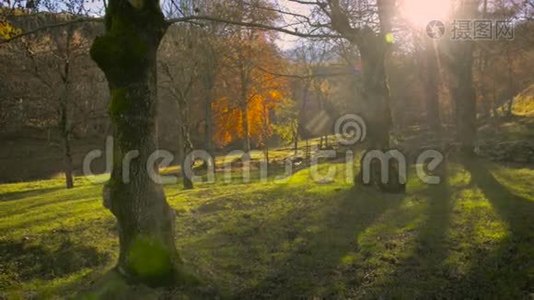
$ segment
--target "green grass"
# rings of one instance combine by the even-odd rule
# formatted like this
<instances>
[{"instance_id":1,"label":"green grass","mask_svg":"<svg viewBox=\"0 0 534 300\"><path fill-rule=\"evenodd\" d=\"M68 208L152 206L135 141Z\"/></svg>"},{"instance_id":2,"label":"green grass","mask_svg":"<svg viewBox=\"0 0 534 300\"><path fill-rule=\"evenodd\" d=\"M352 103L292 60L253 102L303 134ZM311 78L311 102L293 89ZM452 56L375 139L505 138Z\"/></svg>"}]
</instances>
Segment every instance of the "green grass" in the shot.
<instances>
[{"instance_id":1,"label":"green grass","mask_svg":"<svg viewBox=\"0 0 534 300\"><path fill-rule=\"evenodd\" d=\"M513 108L514 114L522 116L534 116L534 85L531 85L521 93L515 98Z\"/></svg>"},{"instance_id":2,"label":"green grass","mask_svg":"<svg viewBox=\"0 0 534 300\"><path fill-rule=\"evenodd\" d=\"M426 185L411 177L406 195L385 195L368 188L354 187L346 181L343 164L323 164L322 170L333 165L339 170L335 182L319 184L309 179L309 169L303 169L284 182L267 182L198 184L196 190L184 191L178 186L166 186L167 199L177 211L177 245L187 265L222 295L231 298L419 298L528 298L534 291L534 170L530 168L511 168L480 161L465 164L449 163L447 183L435 186ZM61 298L76 295L77 291L86 289L111 269L117 257L118 245L113 217L101 206L101 186L90 183L87 179L77 177L75 190L64 190L60 179L0 185L0 291L8 298Z\"/></svg>"}]
</instances>

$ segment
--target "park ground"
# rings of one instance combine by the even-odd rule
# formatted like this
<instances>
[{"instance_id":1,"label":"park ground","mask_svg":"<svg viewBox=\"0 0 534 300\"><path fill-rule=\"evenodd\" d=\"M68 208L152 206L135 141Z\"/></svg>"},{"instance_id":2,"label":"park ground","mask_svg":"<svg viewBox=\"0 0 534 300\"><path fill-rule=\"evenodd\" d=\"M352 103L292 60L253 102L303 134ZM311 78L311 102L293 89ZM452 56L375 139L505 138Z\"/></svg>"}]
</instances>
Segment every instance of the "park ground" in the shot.
<instances>
[{"instance_id":1,"label":"park ground","mask_svg":"<svg viewBox=\"0 0 534 300\"><path fill-rule=\"evenodd\" d=\"M425 185L411 172L405 195L385 194L346 182L345 164L333 161L320 164L323 173L330 167L338 169L335 181L314 181L310 179L310 168L304 167L284 181L261 181L225 183L219 176L215 183L200 183L194 190L184 191L179 184L165 185L168 201L177 212L176 243L187 268L193 271L207 289L223 298L335 298L469 298L532 299L534 291L534 167L528 164L494 162L484 159L461 160L453 155L447 161L446 176L440 185ZM173 298L197 298L181 288L154 290L142 287L128 287L110 273L117 258L118 249L117 230L114 219L101 203L102 184L96 184L83 177L77 177L75 189L65 191L61 177L44 180L0 185L0 299L42 299L86 296L92 298L126 295L128 299Z\"/></svg>"}]
</instances>

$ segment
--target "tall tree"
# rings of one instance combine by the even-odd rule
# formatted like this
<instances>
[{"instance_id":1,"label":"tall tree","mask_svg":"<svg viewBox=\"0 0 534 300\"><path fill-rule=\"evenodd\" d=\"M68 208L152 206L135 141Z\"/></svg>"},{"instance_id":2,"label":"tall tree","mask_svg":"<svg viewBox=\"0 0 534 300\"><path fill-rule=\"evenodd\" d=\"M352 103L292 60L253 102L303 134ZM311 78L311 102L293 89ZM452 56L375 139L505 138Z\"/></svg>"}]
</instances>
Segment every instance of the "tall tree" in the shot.
<instances>
[{"instance_id":1,"label":"tall tree","mask_svg":"<svg viewBox=\"0 0 534 300\"><path fill-rule=\"evenodd\" d=\"M476 116L476 96L473 78L474 47L474 43L471 39L463 40L456 40L454 39L449 42L448 49L449 53L447 63L451 73L450 80L450 84L451 96L453 100L456 123L456 135L462 151L466 154L473 154L474 150L477 133ZM459 0L457 8L453 15L459 20L467 20L476 18L479 2L478 0Z\"/></svg>"},{"instance_id":2,"label":"tall tree","mask_svg":"<svg viewBox=\"0 0 534 300\"><path fill-rule=\"evenodd\" d=\"M178 115L176 119L179 124L178 132L178 157L180 164L184 189L193 189L194 186L192 180L186 174L186 158L193 150L193 145L191 141L191 124L190 115L193 90L198 83L199 79L199 65L202 58L196 51L200 45L197 38L199 34L198 30L187 24L173 26L167 35L166 41L162 50L163 58L160 60L161 68L168 79L166 86L176 104L178 111Z\"/></svg>"},{"instance_id":3,"label":"tall tree","mask_svg":"<svg viewBox=\"0 0 534 300\"><path fill-rule=\"evenodd\" d=\"M416 47L417 51L416 53L419 58L419 75L422 83L425 100L426 118L427 124L432 132L436 134L440 134L441 128L440 105L439 101L440 71L438 64L438 50L436 42L422 32L420 31L415 33L417 36Z\"/></svg>"},{"instance_id":4,"label":"tall tree","mask_svg":"<svg viewBox=\"0 0 534 300\"><path fill-rule=\"evenodd\" d=\"M390 94L387 81L386 66L386 61L393 38L391 22L392 14L395 4L395 0L357 1L353 3L339 0L329 0L312 2L289 0L293 2L316 5L318 13L328 21L317 22L318 29L327 27L337 32L359 50L362 66L363 88L362 97L366 107L365 116L367 124L367 130L368 150L387 150L390 146L390 132L392 125L392 119L390 105ZM390 192L400 192L404 190L404 185L399 185L398 178L390 178L388 184L381 183L381 165L372 163L370 173L372 174L370 184L378 186L382 190ZM388 174L393 175L398 173L393 170Z\"/></svg>"},{"instance_id":5,"label":"tall tree","mask_svg":"<svg viewBox=\"0 0 534 300\"><path fill-rule=\"evenodd\" d=\"M72 138L75 125L75 119L74 112L76 108L80 108L74 100L78 95L73 83L73 73L76 68L80 68L83 57L87 55L89 47L89 40L86 34L88 29L79 24L71 24L56 30L47 32L43 34L24 37L11 50L22 49L24 55L30 62L29 67L25 69L30 72L47 91L45 94L51 97L39 96L47 105L55 108L55 127L59 132L62 144L63 160L64 164L63 168L66 186L69 189L74 187L73 169ZM73 19L73 15L50 15L44 19L55 23Z\"/></svg>"},{"instance_id":6,"label":"tall tree","mask_svg":"<svg viewBox=\"0 0 534 300\"><path fill-rule=\"evenodd\" d=\"M104 194L107 206L116 218L118 223L120 244L120 254L117 268L120 273L131 279L154 285L171 283L179 273L179 256L175 246L174 231L175 213L166 200L162 185L153 180L153 175L158 173L157 167L147 165L149 158L157 149L156 129L155 122L157 98L157 51L163 36L168 28L158 0L110 0L107 6L105 17L105 34L95 39L91 51L91 56L105 74L109 85L111 100L109 114L112 121L114 137L113 169ZM124 159L130 151L138 151L138 156L129 163L130 168L125 170ZM122 180L125 172L132 174L129 181Z\"/></svg>"}]
</instances>

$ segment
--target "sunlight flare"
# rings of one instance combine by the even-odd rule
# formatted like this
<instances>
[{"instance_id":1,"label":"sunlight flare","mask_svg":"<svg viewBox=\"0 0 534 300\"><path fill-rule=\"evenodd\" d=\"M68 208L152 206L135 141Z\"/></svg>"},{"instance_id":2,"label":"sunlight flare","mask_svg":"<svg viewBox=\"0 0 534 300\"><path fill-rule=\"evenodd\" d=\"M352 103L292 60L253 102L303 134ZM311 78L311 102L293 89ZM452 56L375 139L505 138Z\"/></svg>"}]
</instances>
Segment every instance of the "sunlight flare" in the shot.
<instances>
[{"instance_id":1,"label":"sunlight flare","mask_svg":"<svg viewBox=\"0 0 534 300\"><path fill-rule=\"evenodd\" d=\"M447 18L449 14L451 5L451 0L402 0L400 11L401 9L402 16L415 26L426 26L430 21L435 20L443 20Z\"/></svg>"}]
</instances>

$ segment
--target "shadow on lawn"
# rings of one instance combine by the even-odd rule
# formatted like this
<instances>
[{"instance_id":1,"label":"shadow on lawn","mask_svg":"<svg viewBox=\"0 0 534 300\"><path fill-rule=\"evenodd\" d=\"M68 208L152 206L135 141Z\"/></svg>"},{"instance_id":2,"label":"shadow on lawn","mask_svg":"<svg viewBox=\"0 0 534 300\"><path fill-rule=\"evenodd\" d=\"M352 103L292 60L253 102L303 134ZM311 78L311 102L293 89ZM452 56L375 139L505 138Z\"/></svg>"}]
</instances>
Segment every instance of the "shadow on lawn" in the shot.
<instances>
[{"instance_id":1,"label":"shadow on lawn","mask_svg":"<svg viewBox=\"0 0 534 300\"><path fill-rule=\"evenodd\" d=\"M463 164L471 174L472 183L476 185L490 202L497 213L508 225L508 236L501 241L498 247L491 250L483 249L475 258L469 273L456 283L456 288L461 291L463 297L474 298L527 298L534 293L534 246L534 202L525 199L514 194L497 180L487 167L487 164L479 160L464 160Z\"/></svg>"},{"instance_id":2,"label":"shadow on lawn","mask_svg":"<svg viewBox=\"0 0 534 300\"><path fill-rule=\"evenodd\" d=\"M385 281L379 283L376 288L372 288L366 293L370 293L377 298L419 298L423 297L428 299L439 298L441 283L448 275L446 270L441 267L448 254L447 232L450 226L451 216L454 204L451 196L452 192L449 183L448 165L445 161L440 170L442 181L439 185L429 185L423 190L414 194L423 196L428 203L424 212L425 220L417 227L413 251L408 257L401 261L396 263L395 270Z\"/></svg>"},{"instance_id":3,"label":"shadow on lawn","mask_svg":"<svg viewBox=\"0 0 534 300\"><path fill-rule=\"evenodd\" d=\"M37 196L42 196L48 193L54 192L65 188L64 187L57 187L43 188L28 190L12 192L4 193L5 194L0 194L0 202L6 202L24 199L25 198Z\"/></svg>"},{"instance_id":4,"label":"shadow on lawn","mask_svg":"<svg viewBox=\"0 0 534 300\"><path fill-rule=\"evenodd\" d=\"M86 268L92 268L103 265L108 262L112 258L106 253L101 253L94 247L76 244L67 238L56 245L50 245L54 239L54 235L47 238L43 238L38 245L27 241L0 241L0 255L2 259L0 262L0 268L4 274L4 279L7 278L14 282L24 281L36 279L50 280L71 274Z\"/></svg>"},{"instance_id":5,"label":"shadow on lawn","mask_svg":"<svg viewBox=\"0 0 534 300\"><path fill-rule=\"evenodd\" d=\"M348 252L359 251L357 236L368 227L386 211L399 206L403 199L403 195L386 195L369 188L354 187L335 199L330 199L327 205L332 207L320 222L320 230L314 233L304 232L293 234L305 240L297 250L293 252L286 258L269 267L273 270L256 285L238 293L234 298L292 298L299 297L304 298L316 296L328 297L334 297L338 294L332 287L339 276L338 267L342 259ZM290 227L293 221L290 215L281 223L271 224L269 226L284 227ZM312 223L318 220L310 220L308 225L317 225ZM362 274L362 278L366 275Z\"/></svg>"},{"instance_id":6,"label":"shadow on lawn","mask_svg":"<svg viewBox=\"0 0 534 300\"><path fill-rule=\"evenodd\" d=\"M10 211L0 213L0 218L8 216L12 217L16 216L20 214L25 214L31 212L32 214L38 211L48 210L53 212L54 208L52 207L47 207L60 204L73 205L85 202L91 202L96 200L92 198L86 193L91 191L92 187L78 187L68 191L70 193L66 194L56 195L55 200L50 200L51 197L47 199L38 199L22 203L16 205L17 209ZM97 199L100 200L98 197L97 195Z\"/></svg>"}]
</instances>

